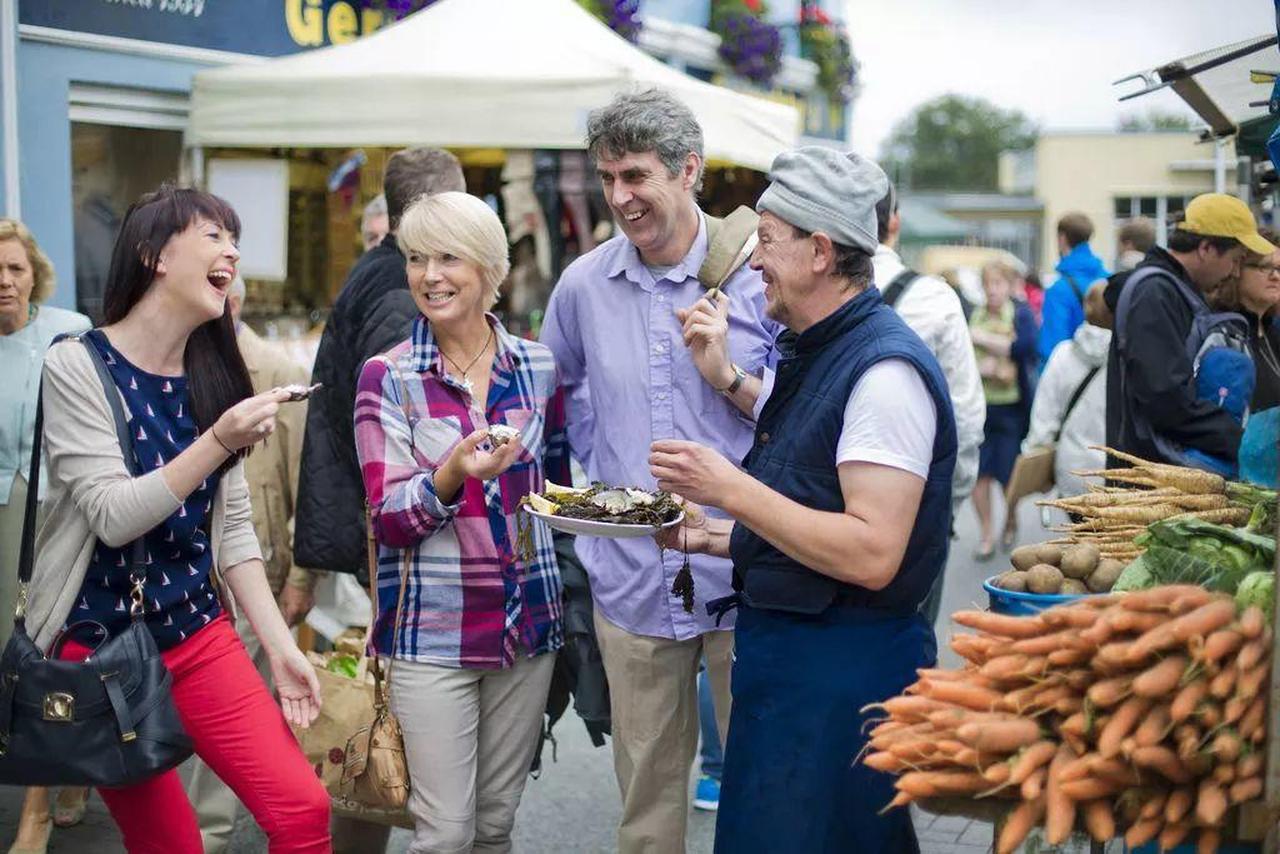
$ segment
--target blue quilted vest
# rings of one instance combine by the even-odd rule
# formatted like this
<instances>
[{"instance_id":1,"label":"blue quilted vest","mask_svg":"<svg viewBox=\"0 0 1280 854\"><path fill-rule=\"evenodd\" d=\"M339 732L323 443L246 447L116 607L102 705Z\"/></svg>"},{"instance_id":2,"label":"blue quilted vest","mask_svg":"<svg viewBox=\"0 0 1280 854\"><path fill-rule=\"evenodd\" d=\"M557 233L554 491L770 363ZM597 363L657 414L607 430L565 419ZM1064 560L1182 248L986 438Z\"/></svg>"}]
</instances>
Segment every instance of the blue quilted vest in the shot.
<instances>
[{"instance_id":1,"label":"blue quilted vest","mask_svg":"<svg viewBox=\"0 0 1280 854\"><path fill-rule=\"evenodd\" d=\"M745 603L753 607L816 615L834 604L911 613L919 607L947 560L951 522L951 484L957 444L953 410L943 373L929 349L883 301L878 290L870 287L828 317L782 344L786 352L778 366L774 386L758 421L753 447L742 463L747 472L776 491L811 509L843 513L845 505L834 460L846 404L858 379L875 363L890 358L905 359L921 374L937 409L937 428L929 474L901 568L889 585L878 591L843 583L805 567L739 523L733 529L730 548L734 566L734 585Z\"/></svg>"}]
</instances>

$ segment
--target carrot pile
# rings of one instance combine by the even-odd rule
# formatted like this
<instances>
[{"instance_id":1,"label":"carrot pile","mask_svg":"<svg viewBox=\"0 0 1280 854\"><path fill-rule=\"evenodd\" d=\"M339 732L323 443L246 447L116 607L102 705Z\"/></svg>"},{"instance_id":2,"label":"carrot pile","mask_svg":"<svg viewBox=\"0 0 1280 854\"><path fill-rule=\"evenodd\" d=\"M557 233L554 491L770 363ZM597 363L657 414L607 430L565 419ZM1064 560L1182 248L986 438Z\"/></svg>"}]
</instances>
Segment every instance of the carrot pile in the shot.
<instances>
[{"instance_id":1,"label":"carrot pile","mask_svg":"<svg viewBox=\"0 0 1280 854\"><path fill-rule=\"evenodd\" d=\"M1190 515L1215 524L1242 526L1249 521L1253 509L1247 499L1233 494L1233 484L1213 473L1168 464L1151 462L1110 448L1096 447L1128 463L1132 467L1073 472L1078 476L1101 478L1111 485L1093 486L1089 492L1068 498L1037 502L1042 506L1056 507L1079 517L1080 521L1054 529L1070 536L1053 542L1089 543L1098 547L1104 557L1128 561L1145 551L1132 541L1148 524L1177 516Z\"/></svg>"},{"instance_id":2,"label":"carrot pile","mask_svg":"<svg viewBox=\"0 0 1280 854\"><path fill-rule=\"evenodd\" d=\"M1079 824L1097 841L1110 840L1121 828L1130 847L1156 840L1166 850L1198 832L1199 852L1216 851L1228 808L1262 794L1267 682L1273 641L1261 610L1253 606L1238 615L1232 598L1193 586L1180 585L1088 598L1025 618L975 611L957 612L952 619L978 633L955 635L950 646L967 661L962 670L921 669L917 683L879 707L888 715L873 728L864 762L874 769L899 775L891 808L938 796L1015 799L996 844L998 854L1015 851L1033 827L1043 823L1047 843L1061 845Z\"/></svg>"}]
</instances>

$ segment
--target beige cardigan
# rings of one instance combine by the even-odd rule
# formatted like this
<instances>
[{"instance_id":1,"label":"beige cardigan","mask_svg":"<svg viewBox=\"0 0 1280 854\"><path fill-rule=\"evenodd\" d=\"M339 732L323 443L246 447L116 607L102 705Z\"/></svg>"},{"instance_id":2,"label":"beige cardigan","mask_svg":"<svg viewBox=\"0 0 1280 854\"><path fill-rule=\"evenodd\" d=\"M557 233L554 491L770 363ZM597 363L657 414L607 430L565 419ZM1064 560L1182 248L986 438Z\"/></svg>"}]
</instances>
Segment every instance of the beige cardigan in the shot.
<instances>
[{"instance_id":1,"label":"beige cardigan","mask_svg":"<svg viewBox=\"0 0 1280 854\"><path fill-rule=\"evenodd\" d=\"M65 340L49 348L43 370L44 439L49 483L45 504L46 516L37 534L35 563L27 608L27 630L38 647L47 651L74 606L97 541L116 548L134 541L178 510L181 502L169 489L159 468L136 478L126 468L108 402L90 356L78 340ZM226 609L234 616L234 606L222 576L230 567L262 556L251 522L250 500L241 462L222 477L215 495L210 538L213 560L213 581Z\"/></svg>"}]
</instances>

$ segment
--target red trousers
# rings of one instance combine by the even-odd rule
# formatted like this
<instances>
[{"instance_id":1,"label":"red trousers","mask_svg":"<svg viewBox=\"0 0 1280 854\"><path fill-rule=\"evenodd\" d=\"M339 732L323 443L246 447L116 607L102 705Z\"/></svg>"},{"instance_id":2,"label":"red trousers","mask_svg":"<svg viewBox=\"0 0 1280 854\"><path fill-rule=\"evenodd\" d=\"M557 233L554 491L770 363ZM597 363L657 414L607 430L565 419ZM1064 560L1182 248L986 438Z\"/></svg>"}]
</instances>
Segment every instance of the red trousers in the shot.
<instances>
[{"instance_id":1,"label":"red trousers","mask_svg":"<svg viewBox=\"0 0 1280 854\"><path fill-rule=\"evenodd\" d=\"M172 693L185 728L199 757L233 790L268 836L270 854L328 854L331 850L329 826L330 798L304 757L277 704L247 654L225 614L186 641L161 654L173 677ZM137 785L98 790L121 831L129 854L202 854L203 847L197 818L175 769ZM62 659L81 660L91 652L85 646L69 641L62 650Z\"/></svg>"}]
</instances>

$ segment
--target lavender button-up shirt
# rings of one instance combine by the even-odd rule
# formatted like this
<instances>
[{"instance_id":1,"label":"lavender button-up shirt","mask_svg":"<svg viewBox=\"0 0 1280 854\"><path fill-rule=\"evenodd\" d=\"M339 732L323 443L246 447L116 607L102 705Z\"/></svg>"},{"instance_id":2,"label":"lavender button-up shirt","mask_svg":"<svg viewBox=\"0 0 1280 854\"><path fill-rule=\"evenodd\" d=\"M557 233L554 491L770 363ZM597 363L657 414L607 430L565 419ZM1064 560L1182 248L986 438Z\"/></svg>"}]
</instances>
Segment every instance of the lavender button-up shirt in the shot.
<instances>
[{"instance_id":1,"label":"lavender button-up shirt","mask_svg":"<svg viewBox=\"0 0 1280 854\"><path fill-rule=\"evenodd\" d=\"M737 464L751 447L754 424L700 377L685 346L675 309L691 306L705 294L696 274L707 253L706 223L701 217L699 232L687 256L658 281L642 262L636 248L620 234L568 266L551 295L541 337L554 355L566 395L567 425L572 452L583 464L590 479L617 486L657 488L648 466L650 444L657 439L687 439L715 448ZM684 556L673 550L662 556L652 539L577 538L577 551L590 577L595 605L610 622L634 634L684 640L717 628L704 609L707 601L732 593L730 561L698 554L690 557L695 583L695 610L688 614L670 590ZM774 340L781 327L765 317L761 276L744 265L731 276L722 290L731 299L729 345L732 359L747 372L757 375L774 362ZM731 628L728 618L720 628Z\"/></svg>"}]
</instances>

